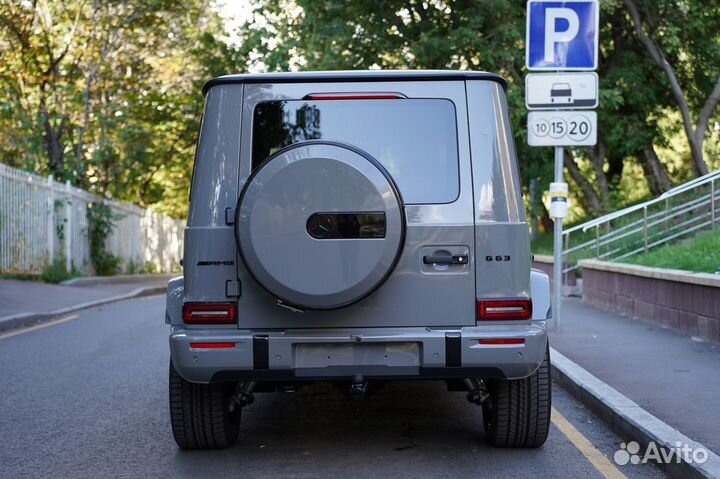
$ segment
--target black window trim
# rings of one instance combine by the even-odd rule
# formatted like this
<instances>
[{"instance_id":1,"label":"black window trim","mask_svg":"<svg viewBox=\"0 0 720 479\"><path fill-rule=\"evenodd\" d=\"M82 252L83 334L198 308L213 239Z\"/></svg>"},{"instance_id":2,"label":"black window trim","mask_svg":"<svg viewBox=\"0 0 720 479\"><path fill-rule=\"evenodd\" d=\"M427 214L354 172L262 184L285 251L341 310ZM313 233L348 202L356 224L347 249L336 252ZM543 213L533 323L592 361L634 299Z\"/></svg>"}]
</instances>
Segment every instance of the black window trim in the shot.
<instances>
[{"instance_id":1,"label":"black window trim","mask_svg":"<svg viewBox=\"0 0 720 479\"><path fill-rule=\"evenodd\" d=\"M457 156L456 154L457 168L457 183L456 194L454 198L448 201L440 202L415 202L407 201L403 204L409 206L438 205L449 205L458 201L461 195L462 182L460 177L461 173L461 167L460 158L461 154L459 136L459 129L462 125L459 121L457 106L451 98L441 97L408 97L397 99L396 101L417 100L443 100L449 102L453 109L455 120L455 136L454 134ZM273 98L275 99L260 100L254 104L250 117L250 159L250 176L253 172L252 163L253 163L252 142L254 135L255 124L254 120L255 112L258 106L264 103L269 103L285 101L315 101L302 98ZM323 101L356 101L354 100L320 100ZM374 101L395 101L395 100L371 100Z\"/></svg>"}]
</instances>

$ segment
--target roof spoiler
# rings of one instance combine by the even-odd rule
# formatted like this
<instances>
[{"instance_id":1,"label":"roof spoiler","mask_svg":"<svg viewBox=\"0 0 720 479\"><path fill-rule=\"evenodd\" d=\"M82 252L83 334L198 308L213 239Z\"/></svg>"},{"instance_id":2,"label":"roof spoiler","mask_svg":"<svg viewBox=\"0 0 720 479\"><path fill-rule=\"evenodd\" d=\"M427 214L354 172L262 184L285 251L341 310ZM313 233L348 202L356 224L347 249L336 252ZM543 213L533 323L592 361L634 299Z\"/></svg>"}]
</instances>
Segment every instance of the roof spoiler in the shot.
<instances>
[{"instance_id":1,"label":"roof spoiler","mask_svg":"<svg viewBox=\"0 0 720 479\"><path fill-rule=\"evenodd\" d=\"M203 86L202 92L205 96L209 89L217 85L230 84L259 83L286 83L359 82L392 81L441 81L464 80L482 80L493 81L500 84L507 91L507 83L505 79L497 74L485 72L449 70L357 70L351 71L292 72L273 73L228 75L215 78L208 81Z\"/></svg>"}]
</instances>

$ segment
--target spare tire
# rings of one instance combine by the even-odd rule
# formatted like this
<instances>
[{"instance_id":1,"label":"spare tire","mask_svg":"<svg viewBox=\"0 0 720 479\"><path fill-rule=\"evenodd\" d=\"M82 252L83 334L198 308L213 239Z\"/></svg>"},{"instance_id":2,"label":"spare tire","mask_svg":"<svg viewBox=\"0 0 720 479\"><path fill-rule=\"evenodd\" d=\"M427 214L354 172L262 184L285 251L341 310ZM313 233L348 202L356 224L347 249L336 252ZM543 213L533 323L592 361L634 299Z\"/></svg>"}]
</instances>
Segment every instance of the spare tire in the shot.
<instances>
[{"instance_id":1,"label":"spare tire","mask_svg":"<svg viewBox=\"0 0 720 479\"><path fill-rule=\"evenodd\" d=\"M246 183L239 198L236 210L235 233L239 251L248 270L258 283L284 303L303 309L329 310L348 306L368 296L386 280L397 263L404 244L406 224L402 198L393 180L380 163L367 153L347 144L317 140L294 144L275 153L258 166Z\"/></svg>"}]
</instances>

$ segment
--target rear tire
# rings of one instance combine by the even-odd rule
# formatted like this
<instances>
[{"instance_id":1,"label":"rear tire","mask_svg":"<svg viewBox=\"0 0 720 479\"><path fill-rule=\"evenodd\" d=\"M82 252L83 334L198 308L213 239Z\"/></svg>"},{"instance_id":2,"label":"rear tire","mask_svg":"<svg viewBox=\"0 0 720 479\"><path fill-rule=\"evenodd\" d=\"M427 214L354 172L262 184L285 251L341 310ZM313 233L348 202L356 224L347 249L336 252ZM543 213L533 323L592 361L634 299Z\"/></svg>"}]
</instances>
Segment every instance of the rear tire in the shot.
<instances>
[{"instance_id":1,"label":"rear tire","mask_svg":"<svg viewBox=\"0 0 720 479\"><path fill-rule=\"evenodd\" d=\"M234 391L234 384L197 384L187 381L178 374L171 361L169 371L169 398L172 433L177 444L181 449L221 449L230 447L236 442L238 435L242 408L238 405L231 405L231 398Z\"/></svg>"},{"instance_id":2,"label":"rear tire","mask_svg":"<svg viewBox=\"0 0 720 479\"><path fill-rule=\"evenodd\" d=\"M485 429L485 434L489 442L496 447L519 448L536 448L542 446L546 441L550 425L551 399L550 357L549 346L546 350L545 358L535 373L526 378L514 380L500 380L489 383L490 398L483 405L483 418Z\"/></svg>"}]
</instances>

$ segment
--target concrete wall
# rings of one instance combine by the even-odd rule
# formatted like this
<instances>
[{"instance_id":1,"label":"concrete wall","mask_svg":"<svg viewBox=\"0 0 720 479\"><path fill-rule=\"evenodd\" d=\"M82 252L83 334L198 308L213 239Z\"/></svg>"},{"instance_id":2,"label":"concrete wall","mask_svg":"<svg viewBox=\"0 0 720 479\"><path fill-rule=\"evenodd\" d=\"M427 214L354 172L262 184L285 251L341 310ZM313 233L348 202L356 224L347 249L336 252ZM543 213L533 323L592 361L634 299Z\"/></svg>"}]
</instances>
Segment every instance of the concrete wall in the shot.
<instances>
[{"instance_id":1,"label":"concrete wall","mask_svg":"<svg viewBox=\"0 0 720 479\"><path fill-rule=\"evenodd\" d=\"M534 268L539 269L549 275L551 283L552 285L553 275L553 267L554 259L552 256L540 255L534 255L532 266ZM568 272L567 281L567 285L572 286L576 286L576 276L574 271Z\"/></svg>"},{"instance_id":2,"label":"concrete wall","mask_svg":"<svg viewBox=\"0 0 720 479\"><path fill-rule=\"evenodd\" d=\"M583 272L583 299L590 304L637 318L651 320L701 338L720 342L720 276L716 275L638 266L593 260L585 260L580 262Z\"/></svg>"}]
</instances>

